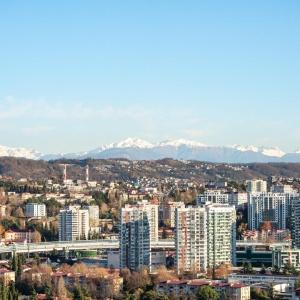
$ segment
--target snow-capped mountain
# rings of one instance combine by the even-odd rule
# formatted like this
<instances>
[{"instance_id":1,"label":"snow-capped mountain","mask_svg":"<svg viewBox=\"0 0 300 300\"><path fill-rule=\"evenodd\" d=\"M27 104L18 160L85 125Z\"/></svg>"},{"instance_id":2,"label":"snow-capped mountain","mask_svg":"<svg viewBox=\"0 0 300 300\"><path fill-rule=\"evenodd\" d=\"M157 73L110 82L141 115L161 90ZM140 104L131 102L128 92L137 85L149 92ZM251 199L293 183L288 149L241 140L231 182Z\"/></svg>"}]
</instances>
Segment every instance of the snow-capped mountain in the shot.
<instances>
[{"instance_id":1,"label":"snow-capped mountain","mask_svg":"<svg viewBox=\"0 0 300 300\"><path fill-rule=\"evenodd\" d=\"M182 139L169 140L156 143L152 143L138 138L128 138L122 141L104 145L89 151L73 153L49 154L44 155L34 150L23 148L11 148L0 145L0 156L5 156L22 157L32 159L37 159L50 160L63 158L74 159L81 159L92 158L96 159L119 158L125 158L135 160L152 160L165 158L169 158L187 160L195 160L215 162L238 163L263 162L300 162L300 150L293 153L284 153L281 149L277 148L235 145L231 146L216 146L206 145L199 142Z\"/></svg>"},{"instance_id":2,"label":"snow-capped mountain","mask_svg":"<svg viewBox=\"0 0 300 300\"><path fill-rule=\"evenodd\" d=\"M40 159L42 155L38 152L34 150L21 147L19 148L15 148L3 146L0 145L0 157L4 156L15 157L21 157L31 159Z\"/></svg>"},{"instance_id":3,"label":"snow-capped mountain","mask_svg":"<svg viewBox=\"0 0 300 300\"><path fill-rule=\"evenodd\" d=\"M169 140L163 141L158 144L159 147L167 147L165 146L175 147L186 146L195 148L198 147L207 147L207 145L197 142L184 139L177 139L175 140Z\"/></svg>"},{"instance_id":4,"label":"snow-capped mountain","mask_svg":"<svg viewBox=\"0 0 300 300\"><path fill-rule=\"evenodd\" d=\"M231 147L237 150L244 152L250 151L251 152L261 153L267 156L276 157L283 157L285 154L287 154L277 147L271 148L258 147L251 145L248 146L236 145L231 146Z\"/></svg>"},{"instance_id":5,"label":"snow-capped mountain","mask_svg":"<svg viewBox=\"0 0 300 300\"><path fill-rule=\"evenodd\" d=\"M97 149L101 151L114 148L139 148L141 149L146 148L150 148L154 147L154 145L147 141L137 138L128 138L122 141L105 145L104 145Z\"/></svg>"}]
</instances>

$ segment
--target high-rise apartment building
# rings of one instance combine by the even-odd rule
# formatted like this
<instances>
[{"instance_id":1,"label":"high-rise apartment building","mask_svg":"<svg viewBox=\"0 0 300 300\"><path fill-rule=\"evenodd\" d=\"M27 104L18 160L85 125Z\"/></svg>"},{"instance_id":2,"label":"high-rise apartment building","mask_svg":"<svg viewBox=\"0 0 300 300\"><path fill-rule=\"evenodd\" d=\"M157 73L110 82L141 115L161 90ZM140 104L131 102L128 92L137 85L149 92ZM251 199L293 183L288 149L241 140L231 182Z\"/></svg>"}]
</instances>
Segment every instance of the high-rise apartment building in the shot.
<instances>
[{"instance_id":1,"label":"high-rise apartment building","mask_svg":"<svg viewBox=\"0 0 300 300\"><path fill-rule=\"evenodd\" d=\"M135 205L127 205L121 209L120 241L120 267L135 270L143 266L151 267L151 244L157 242L158 238L158 205L150 203L146 201L142 201Z\"/></svg>"},{"instance_id":2,"label":"high-rise apartment building","mask_svg":"<svg viewBox=\"0 0 300 300\"><path fill-rule=\"evenodd\" d=\"M267 181L261 180L248 180L245 182L246 186L246 191L249 193L266 193L267 191Z\"/></svg>"},{"instance_id":3,"label":"high-rise apartment building","mask_svg":"<svg viewBox=\"0 0 300 300\"><path fill-rule=\"evenodd\" d=\"M289 205L296 195L279 193L248 193L248 223L249 229L254 230L260 229L261 224L266 221L271 222L274 228L281 229L287 229L287 221L289 213Z\"/></svg>"},{"instance_id":4,"label":"high-rise apartment building","mask_svg":"<svg viewBox=\"0 0 300 300\"><path fill-rule=\"evenodd\" d=\"M291 206L291 233L294 247L300 249L300 197L296 198L298 199L293 199Z\"/></svg>"},{"instance_id":5,"label":"high-rise apartment building","mask_svg":"<svg viewBox=\"0 0 300 300\"><path fill-rule=\"evenodd\" d=\"M71 241L75 240L88 239L89 229L89 214L88 210L79 208L78 206L70 206L65 209L61 210L59 214L59 241Z\"/></svg>"},{"instance_id":6,"label":"high-rise apartment building","mask_svg":"<svg viewBox=\"0 0 300 300\"><path fill-rule=\"evenodd\" d=\"M235 206L236 209L240 208L244 208L247 204L248 200L248 197L247 193L243 192L238 192L236 193L230 193L229 196L229 205Z\"/></svg>"},{"instance_id":7,"label":"high-rise apartment building","mask_svg":"<svg viewBox=\"0 0 300 300\"><path fill-rule=\"evenodd\" d=\"M175 242L176 254L175 261L178 274L184 271L188 271L197 272L206 271L207 267L207 215L205 207L181 207L176 210L176 227Z\"/></svg>"},{"instance_id":8,"label":"high-rise apartment building","mask_svg":"<svg viewBox=\"0 0 300 300\"><path fill-rule=\"evenodd\" d=\"M184 202L182 202L168 201L168 202L163 204L161 208L162 212L162 218L161 218L164 223L170 225L170 227L174 228L175 226L175 220L176 216L175 211L176 213L176 208L184 208L185 206Z\"/></svg>"},{"instance_id":9,"label":"high-rise apartment building","mask_svg":"<svg viewBox=\"0 0 300 300\"><path fill-rule=\"evenodd\" d=\"M88 210L89 214L90 222L95 222L95 223L99 221L99 206L97 205L87 205L82 208Z\"/></svg>"},{"instance_id":10,"label":"high-rise apartment building","mask_svg":"<svg viewBox=\"0 0 300 300\"><path fill-rule=\"evenodd\" d=\"M208 239L207 243L208 247L208 257L207 259L208 263L208 267L212 269L219 265L223 263L227 263L235 265L236 234L236 212L234 206L224 205L218 204L206 205L207 219L207 235Z\"/></svg>"},{"instance_id":11,"label":"high-rise apartment building","mask_svg":"<svg viewBox=\"0 0 300 300\"><path fill-rule=\"evenodd\" d=\"M208 268L214 268L223 263L230 263L235 264L236 215L235 208L226 204L209 204L196 207L178 208L176 211L176 232L175 236L176 258L176 264L177 272L188 271L199 272L204 271Z\"/></svg>"},{"instance_id":12,"label":"high-rise apartment building","mask_svg":"<svg viewBox=\"0 0 300 300\"><path fill-rule=\"evenodd\" d=\"M25 213L26 217L31 218L36 217L34 218L39 218L46 217L46 208L45 204L35 203L27 203L25 209Z\"/></svg>"}]
</instances>

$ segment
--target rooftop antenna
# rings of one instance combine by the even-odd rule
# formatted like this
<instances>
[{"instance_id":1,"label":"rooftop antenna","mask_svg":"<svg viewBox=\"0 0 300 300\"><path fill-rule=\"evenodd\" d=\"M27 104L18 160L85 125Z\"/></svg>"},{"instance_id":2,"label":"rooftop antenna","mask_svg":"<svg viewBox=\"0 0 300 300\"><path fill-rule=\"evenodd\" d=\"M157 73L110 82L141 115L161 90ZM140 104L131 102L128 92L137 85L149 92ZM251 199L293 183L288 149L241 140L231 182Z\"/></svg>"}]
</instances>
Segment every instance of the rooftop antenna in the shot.
<instances>
[{"instance_id":1,"label":"rooftop antenna","mask_svg":"<svg viewBox=\"0 0 300 300\"><path fill-rule=\"evenodd\" d=\"M65 182L67 179L67 164L61 164L59 165L63 166L63 181Z\"/></svg>"},{"instance_id":2,"label":"rooftop antenna","mask_svg":"<svg viewBox=\"0 0 300 300\"><path fill-rule=\"evenodd\" d=\"M90 181L89 180L89 165L86 165L85 171L86 173L86 182Z\"/></svg>"}]
</instances>

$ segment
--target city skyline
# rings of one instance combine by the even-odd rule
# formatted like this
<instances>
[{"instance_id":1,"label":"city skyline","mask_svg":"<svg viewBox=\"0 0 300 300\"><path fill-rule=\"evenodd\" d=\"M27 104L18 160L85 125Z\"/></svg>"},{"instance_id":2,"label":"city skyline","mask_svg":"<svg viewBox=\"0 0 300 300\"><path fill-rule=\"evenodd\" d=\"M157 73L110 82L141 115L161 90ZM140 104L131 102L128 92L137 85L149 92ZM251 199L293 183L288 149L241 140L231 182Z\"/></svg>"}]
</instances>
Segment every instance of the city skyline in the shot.
<instances>
[{"instance_id":1,"label":"city skyline","mask_svg":"<svg viewBox=\"0 0 300 300\"><path fill-rule=\"evenodd\" d=\"M134 1L125 4L120 1L116 4L95 2L81 3L52 1L51 3L0 3L1 66L0 77L0 122L1 146L32 148L44 153L72 152L83 151L130 137L137 137L154 142L170 139L184 138L212 145L230 145L234 144L279 147L288 153L300 148L298 111L300 90L298 85L300 61L298 56L300 45L298 41L300 22L296 15L300 4L296 1L284 3L277 1L252 1L251 5L236 1L208 3L170 1L145 3Z\"/></svg>"}]
</instances>

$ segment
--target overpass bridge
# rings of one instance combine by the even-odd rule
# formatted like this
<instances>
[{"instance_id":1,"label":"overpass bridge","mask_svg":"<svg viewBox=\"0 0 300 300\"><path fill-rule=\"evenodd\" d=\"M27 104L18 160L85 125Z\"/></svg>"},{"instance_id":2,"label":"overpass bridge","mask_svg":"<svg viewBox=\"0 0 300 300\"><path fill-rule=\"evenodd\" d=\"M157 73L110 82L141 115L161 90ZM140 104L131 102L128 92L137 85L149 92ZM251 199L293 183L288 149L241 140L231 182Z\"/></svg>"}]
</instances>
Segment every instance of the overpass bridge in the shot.
<instances>
[{"instance_id":1,"label":"overpass bridge","mask_svg":"<svg viewBox=\"0 0 300 300\"><path fill-rule=\"evenodd\" d=\"M97 239L95 240L87 240L65 241L39 242L41 243L15 243L7 245L4 244L0 245L0 253L27 253L50 252L55 250L60 251L71 251L82 250L119 249L119 239ZM151 250L175 250L175 244L174 240L170 239L161 239L151 245ZM237 248L248 246L261 246L267 244L262 242L237 241L236 244ZM282 246L284 243L277 243Z\"/></svg>"},{"instance_id":2,"label":"overpass bridge","mask_svg":"<svg viewBox=\"0 0 300 300\"><path fill-rule=\"evenodd\" d=\"M71 251L82 250L115 249L119 249L119 240L117 239L112 240L108 239L99 239L97 240L88 240L66 241L43 242L39 243L15 243L7 245L0 245L0 253L26 253L51 252L55 250L58 251ZM157 242L152 244L150 249L157 250L175 250L174 240L160 240Z\"/></svg>"}]
</instances>

